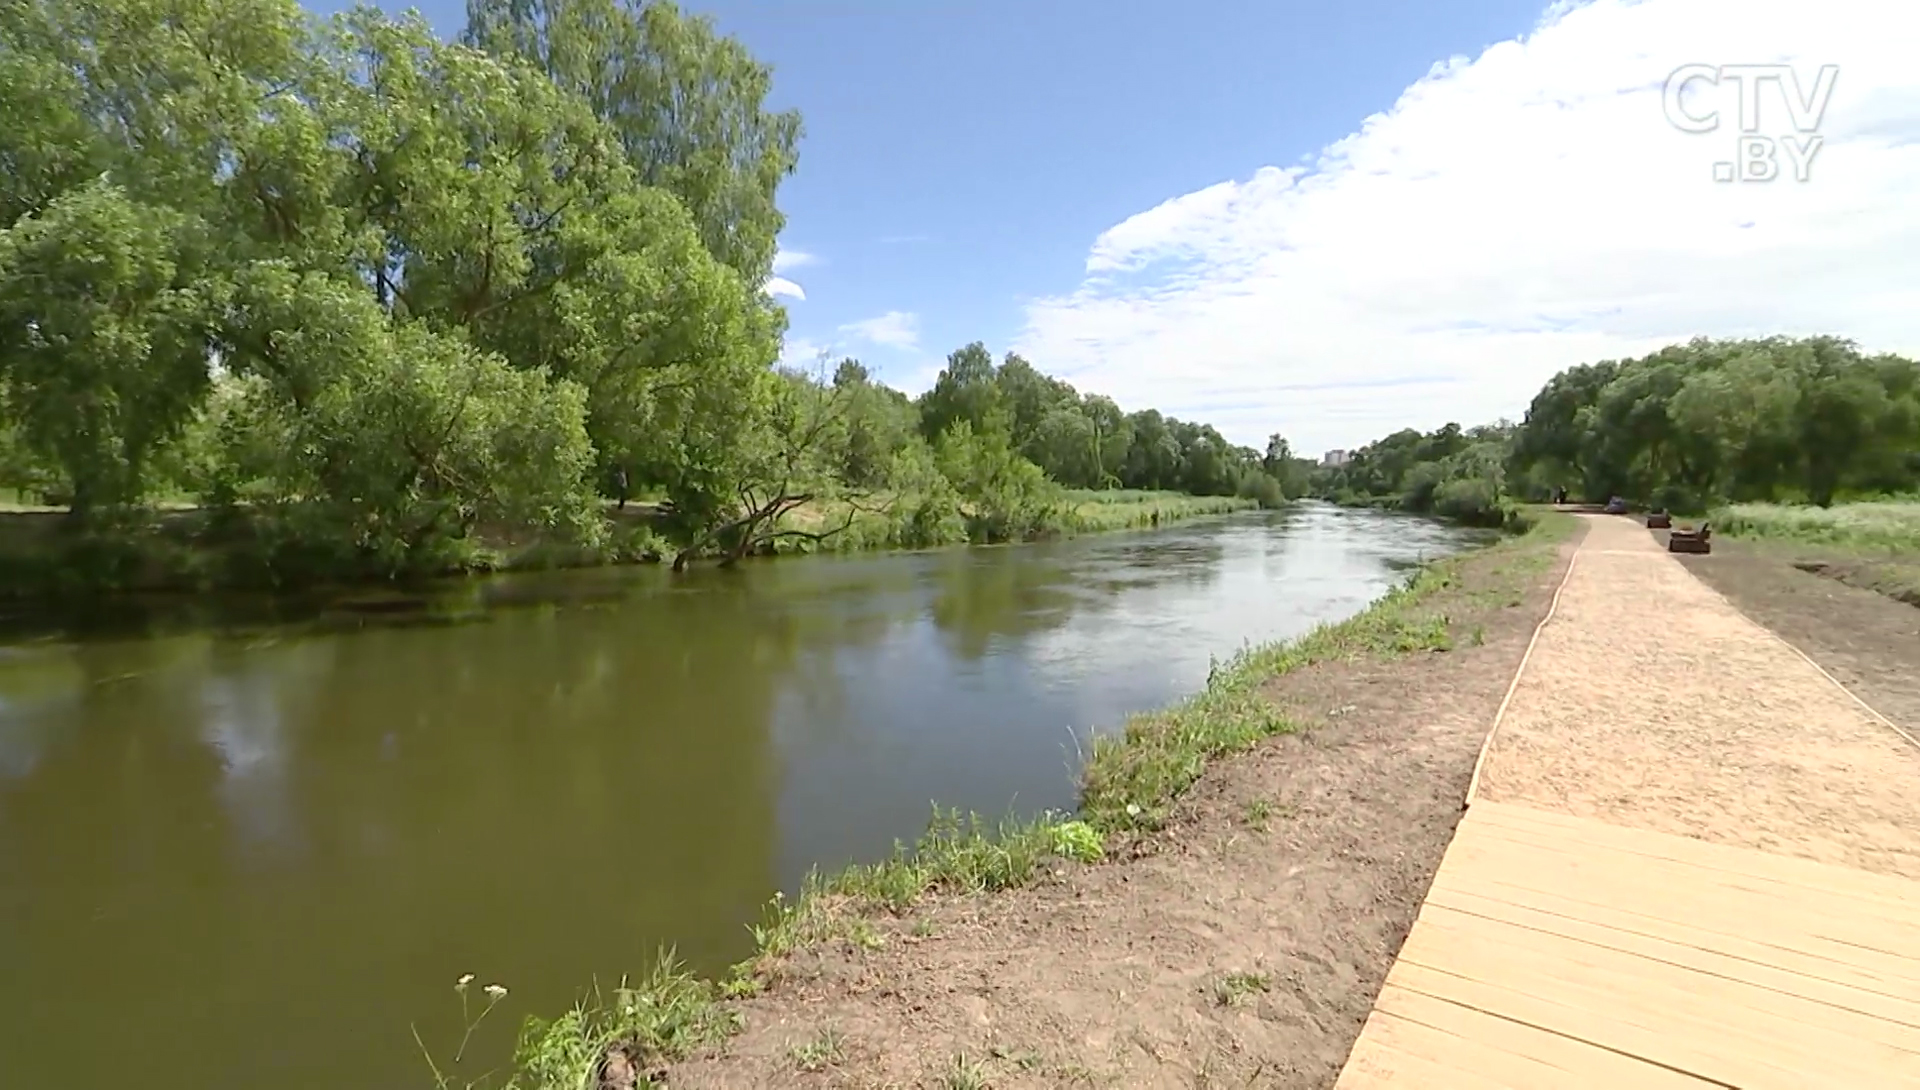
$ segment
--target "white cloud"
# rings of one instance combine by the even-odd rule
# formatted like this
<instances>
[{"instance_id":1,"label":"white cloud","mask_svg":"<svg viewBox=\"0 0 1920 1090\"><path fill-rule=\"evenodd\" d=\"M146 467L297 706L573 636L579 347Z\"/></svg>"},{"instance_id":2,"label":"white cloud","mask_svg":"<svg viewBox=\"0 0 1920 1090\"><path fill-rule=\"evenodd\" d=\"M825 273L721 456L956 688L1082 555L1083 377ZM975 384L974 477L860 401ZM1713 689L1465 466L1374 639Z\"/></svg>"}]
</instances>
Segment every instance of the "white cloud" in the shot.
<instances>
[{"instance_id":1,"label":"white cloud","mask_svg":"<svg viewBox=\"0 0 1920 1090\"><path fill-rule=\"evenodd\" d=\"M779 248L773 260L772 267L775 274L818 263L818 257L810 253Z\"/></svg>"},{"instance_id":2,"label":"white cloud","mask_svg":"<svg viewBox=\"0 0 1920 1090\"><path fill-rule=\"evenodd\" d=\"M802 337L796 338L789 337L784 343L779 362L781 366L792 368L811 369L819 365L822 359L835 353L838 349L837 344L825 343Z\"/></svg>"},{"instance_id":3,"label":"white cloud","mask_svg":"<svg viewBox=\"0 0 1920 1090\"><path fill-rule=\"evenodd\" d=\"M1211 423L1249 445L1280 429L1304 452L1360 444L1397 428L1518 416L1544 379L1568 364L1638 353L1695 335L1839 332L1874 350L1920 350L1920 71L1911 56L1920 36L1920 5L1901 0L1600 0L1554 6L1532 34L1441 65L1306 168L1269 169L1176 198L1121 222L1094 241L1082 285L1069 295L1031 301L1016 349L1047 370L1136 408L1150 406ZM1665 121L1661 85L1679 65L1792 62L1808 94L1821 64L1840 66L1808 181L1786 175L1767 183L1715 184L1712 163L1733 158L1739 128L1737 83L1693 84L1689 111L1721 110L1717 132L1688 135ZM1759 134L1793 133L1779 90L1760 90Z\"/></svg>"},{"instance_id":4,"label":"white cloud","mask_svg":"<svg viewBox=\"0 0 1920 1090\"><path fill-rule=\"evenodd\" d=\"M919 328L918 317L913 313L898 311L890 311L879 316L842 325L839 331L877 345L903 350L912 350L918 347Z\"/></svg>"},{"instance_id":5,"label":"white cloud","mask_svg":"<svg viewBox=\"0 0 1920 1090\"><path fill-rule=\"evenodd\" d=\"M778 274L794 269L818 263L818 258L811 253L777 248L772 264L773 275L767 281L763 290L771 297L784 297L803 302L808 298L801 285L789 278Z\"/></svg>"}]
</instances>

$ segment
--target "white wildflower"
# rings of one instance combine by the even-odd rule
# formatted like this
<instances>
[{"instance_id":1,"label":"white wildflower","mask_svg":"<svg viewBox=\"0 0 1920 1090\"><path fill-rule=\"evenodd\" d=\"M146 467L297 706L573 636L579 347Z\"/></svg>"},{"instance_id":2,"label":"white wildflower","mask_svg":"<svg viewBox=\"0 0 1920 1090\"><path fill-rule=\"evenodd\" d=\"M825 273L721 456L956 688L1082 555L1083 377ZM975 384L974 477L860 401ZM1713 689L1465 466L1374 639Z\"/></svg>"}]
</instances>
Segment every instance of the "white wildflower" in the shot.
<instances>
[{"instance_id":1,"label":"white wildflower","mask_svg":"<svg viewBox=\"0 0 1920 1090\"><path fill-rule=\"evenodd\" d=\"M461 976L458 980L456 986L458 988L465 988L475 979L474 974L468 973Z\"/></svg>"},{"instance_id":2,"label":"white wildflower","mask_svg":"<svg viewBox=\"0 0 1920 1090\"><path fill-rule=\"evenodd\" d=\"M502 985L496 984L488 984L483 990L490 998L496 1001L504 997L508 994L508 989Z\"/></svg>"}]
</instances>

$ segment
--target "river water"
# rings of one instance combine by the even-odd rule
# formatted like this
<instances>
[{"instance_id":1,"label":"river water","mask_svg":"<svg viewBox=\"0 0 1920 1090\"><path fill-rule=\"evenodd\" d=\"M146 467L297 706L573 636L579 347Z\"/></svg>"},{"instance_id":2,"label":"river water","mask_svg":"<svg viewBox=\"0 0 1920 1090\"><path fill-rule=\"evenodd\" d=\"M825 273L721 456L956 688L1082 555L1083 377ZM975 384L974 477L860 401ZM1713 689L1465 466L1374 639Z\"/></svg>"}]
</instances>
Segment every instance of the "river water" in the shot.
<instances>
[{"instance_id":1,"label":"river water","mask_svg":"<svg viewBox=\"0 0 1920 1090\"><path fill-rule=\"evenodd\" d=\"M475 1038L462 1080L501 1060L523 1015L559 1013L594 980L610 987L669 943L693 966L713 972L750 952L747 928L774 889L794 890L808 868L876 858L924 828L933 801L993 815L1072 807L1078 754L1088 735L1198 690L1213 658L1352 614L1400 580L1407 565L1459 549L1477 535L1405 516L1311 506L1022 547L764 561L677 577L653 567L467 581L395 617L294 606L269 619L220 602L117 619L85 636L12 634L0 648L0 1081L21 1088L139 1085L151 1090L415 1090L432 1084L410 1026L444 1059L462 1032L454 978L469 971L512 992Z\"/></svg>"}]
</instances>

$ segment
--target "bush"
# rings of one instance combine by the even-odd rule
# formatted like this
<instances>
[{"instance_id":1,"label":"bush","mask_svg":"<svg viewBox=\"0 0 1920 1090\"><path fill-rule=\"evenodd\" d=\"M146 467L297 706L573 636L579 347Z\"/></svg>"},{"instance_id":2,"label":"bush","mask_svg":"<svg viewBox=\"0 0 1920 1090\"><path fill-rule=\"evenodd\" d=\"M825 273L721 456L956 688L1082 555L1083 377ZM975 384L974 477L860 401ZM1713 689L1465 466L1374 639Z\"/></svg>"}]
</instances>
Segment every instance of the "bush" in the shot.
<instances>
[{"instance_id":1,"label":"bush","mask_svg":"<svg viewBox=\"0 0 1920 1090\"><path fill-rule=\"evenodd\" d=\"M1243 477L1236 492L1241 497L1255 500L1262 509L1274 509L1283 506L1286 500L1281 484L1273 477L1263 472L1252 472Z\"/></svg>"},{"instance_id":2,"label":"bush","mask_svg":"<svg viewBox=\"0 0 1920 1090\"><path fill-rule=\"evenodd\" d=\"M1438 486L1433 493L1432 509L1435 513L1470 526L1499 527L1505 525L1509 516L1509 508L1502 500L1491 481L1475 478L1448 481Z\"/></svg>"}]
</instances>

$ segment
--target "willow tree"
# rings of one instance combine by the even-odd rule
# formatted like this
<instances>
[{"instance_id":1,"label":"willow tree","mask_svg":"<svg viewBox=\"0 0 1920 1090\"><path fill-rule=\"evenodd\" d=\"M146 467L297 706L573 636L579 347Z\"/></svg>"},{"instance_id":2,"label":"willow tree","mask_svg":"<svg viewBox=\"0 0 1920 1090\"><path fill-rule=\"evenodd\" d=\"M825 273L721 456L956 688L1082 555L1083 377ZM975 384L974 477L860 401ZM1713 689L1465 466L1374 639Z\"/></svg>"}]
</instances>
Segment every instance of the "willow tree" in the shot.
<instances>
[{"instance_id":1,"label":"willow tree","mask_svg":"<svg viewBox=\"0 0 1920 1090\"><path fill-rule=\"evenodd\" d=\"M754 58L738 40L719 33L709 18L686 15L670 2L623 3L618 0L469 0L465 42L500 54L526 57L564 90L580 97L610 128L642 184L671 192L687 206L706 250L757 288L768 278L784 218L774 202L778 185L794 171L802 123L797 112L768 110L772 68Z\"/></svg>"}]
</instances>

